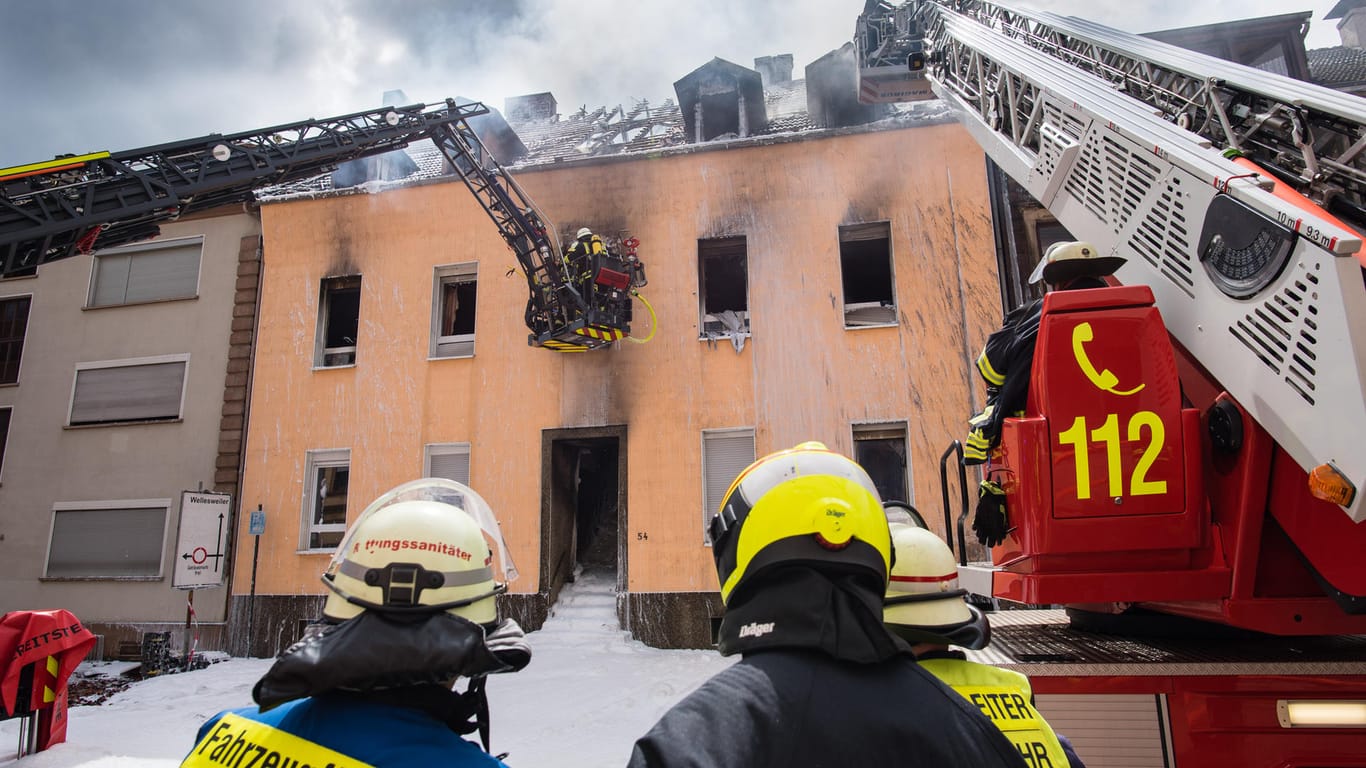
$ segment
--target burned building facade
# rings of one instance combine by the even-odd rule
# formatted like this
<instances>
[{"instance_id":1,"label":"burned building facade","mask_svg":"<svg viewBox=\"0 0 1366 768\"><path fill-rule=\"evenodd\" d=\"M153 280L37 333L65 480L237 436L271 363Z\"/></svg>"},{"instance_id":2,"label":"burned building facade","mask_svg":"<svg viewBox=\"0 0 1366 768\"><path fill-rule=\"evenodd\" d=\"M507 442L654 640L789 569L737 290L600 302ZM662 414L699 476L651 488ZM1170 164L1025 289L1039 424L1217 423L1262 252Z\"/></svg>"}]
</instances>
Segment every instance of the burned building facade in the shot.
<instances>
[{"instance_id":1,"label":"burned building facade","mask_svg":"<svg viewBox=\"0 0 1366 768\"><path fill-rule=\"evenodd\" d=\"M721 611L706 525L728 483L756 456L806 440L820 440L867 463L886 497L937 505L936 460L974 407L971 359L996 320L996 280L982 151L946 114L913 114L866 126L811 129L800 86L777 80L766 95L761 74L717 59L678 82L679 103L511 122L529 153L510 170L563 238L584 225L610 239L636 237L650 276L632 323L633 337L609 349L569 356L527 346L525 280L507 274L515 262L485 213L459 180L432 175L377 192L284 190L261 206L265 245L255 370L243 476L242 505L267 513L251 595L252 547L238 547L230 618L236 653L273 654L295 639L322 606L320 575L347 524L383 490L423 474L466 480L492 504L520 571L503 603L530 630L541 626L565 584L583 567L614 573L620 626L651 646L706 647Z\"/></svg>"}]
</instances>

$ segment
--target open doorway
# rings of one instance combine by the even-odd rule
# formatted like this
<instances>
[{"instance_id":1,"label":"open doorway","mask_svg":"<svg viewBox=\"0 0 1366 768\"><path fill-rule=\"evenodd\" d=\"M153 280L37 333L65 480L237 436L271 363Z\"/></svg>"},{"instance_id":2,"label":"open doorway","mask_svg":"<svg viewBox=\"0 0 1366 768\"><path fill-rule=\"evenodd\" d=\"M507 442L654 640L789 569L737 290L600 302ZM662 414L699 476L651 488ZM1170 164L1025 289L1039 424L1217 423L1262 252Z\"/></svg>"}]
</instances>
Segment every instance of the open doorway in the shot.
<instances>
[{"instance_id":1,"label":"open doorway","mask_svg":"<svg viewBox=\"0 0 1366 768\"><path fill-rule=\"evenodd\" d=\"M625 582L625 550L620 532L625 529L625 427L598 427L594 428L548 430L543 433L543 470L541 583L547 599L547 607L554 605L561 589L579 574L590 572L615 584L617 593L623 593Z\"/></svg>"}]
</instances>

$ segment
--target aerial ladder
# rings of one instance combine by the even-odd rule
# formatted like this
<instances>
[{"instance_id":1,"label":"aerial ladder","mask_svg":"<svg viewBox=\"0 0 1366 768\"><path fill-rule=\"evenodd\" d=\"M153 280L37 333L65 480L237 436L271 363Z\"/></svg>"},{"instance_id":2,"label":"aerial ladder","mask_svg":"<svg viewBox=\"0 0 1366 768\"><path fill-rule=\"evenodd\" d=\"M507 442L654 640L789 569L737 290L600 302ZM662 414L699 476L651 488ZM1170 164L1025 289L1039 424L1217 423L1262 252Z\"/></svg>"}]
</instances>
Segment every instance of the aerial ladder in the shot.
<instances>
[{"instance_id":1,"label":"aerial ladder","mask_svg":"<svg viewBox=\"0 0 1366 768\"><path fill-rule=\"evenodd\" d=\"M198 211L251 201L257 190L319 175L344 162L400 149L429 138L445 158L447 171L461 177L514 254L530 290L525 313L530 345L560 351L598 350L628 336L632 298L646 281L634 238L617 243L590 264L572 268L544 217L480 139L469 120L491 112L483 103L448 100L443 103L388 107L323 119L314 119L229 135L217 134L116 153L97 152L0 169L0 277L30 273L42 264L156 236L159 224Z\"/></svg>"},{"instance_id":2,"label":"aerial ladder","mask_svg":"<svg viewBox=\"0 0 1366 768\"><path fill-rule=\"evenodd\" d=\"M1028 611L1002 611L1002 650L985 660L1019 664L1044 694L1139 692L1159 697L1167 758L1179 765L1347 765L1366 751L1366 569L1366 452L1358 448L1366 428L1366 157L1366 100L1104 27L1086 20L977 0L867 1L854 33L860 99L867 103L944 99L994 163L1050 212L1074 236L1126 261L1113 288L1049 293L1043 303L1027 407L1004 422L999 446L983 471L1004 488L1009 531L988 562L970 562L963 536L969 503L960 448L952 444L941 459L945 533L956 546L963 586L986 598L1036 606L1065 606L1067 619L1031 622ZM1160 627L1202 632L1203 655L1173 646L1067 633L1068 624L1129 632ZM1312 741L1290 712L1299 700L1338 705ZM1239 633L1266 638L1253 657L1219 650ZM956 453L960 498L955 526L949 472Z\"/></svg>"}]
</instances>

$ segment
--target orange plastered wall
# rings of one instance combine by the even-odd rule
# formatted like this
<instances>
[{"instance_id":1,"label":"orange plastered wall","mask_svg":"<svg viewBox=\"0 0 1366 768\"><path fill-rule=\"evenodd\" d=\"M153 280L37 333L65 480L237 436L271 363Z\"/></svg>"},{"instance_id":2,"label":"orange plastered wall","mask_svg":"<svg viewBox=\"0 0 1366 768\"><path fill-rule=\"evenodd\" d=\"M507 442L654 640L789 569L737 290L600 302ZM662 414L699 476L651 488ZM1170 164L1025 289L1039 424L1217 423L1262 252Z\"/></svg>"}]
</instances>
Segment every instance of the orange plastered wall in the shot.
<instances>
[{"instance_id":1,"label":"orange plastered wall","mask_svg":"<svg viewBox=\"0 0 1366 768\"><path fill-rule=\"evenodd\" d=\"M350 519L377 493L420 474L425 442L470 442L472 484L495 508L521 573L512 591L537 591L541 504L541 432L551 428L627 426L627 581L632 592L716 590L710 552L702 543L702 430L753 426L759 455L812 438L851 452L851 422L907 421L915 498L928 518L939 519L937 458L971 413L972 359L1000 316L982 152L961 127L950 124L695 152L515 172L519 183L561 233L589 225L599 234L637 236L650 283L642 292L658 313L659 330L652 342L566 356L528 347L522 317L527 288L521 275L505 276L516 260L462 183L450 180L382 192L268 204L262 209L266 243L260 324L243 491L244 509L264 504L270 516L256 581L259 594L317 594L326 556L298 554L306 450L351 448ZM874 221L890 221L899 318L895 328L844 329L838 227ZM732 235L747 237L751 336L738 354L728 341L699 342L697 240ZM476 357L463 360L427 360L434 266L465 261L479 261ZM312 370L320 281L326 275L363 275L356 367ZM649 332L649 314L638 301L631 328L638 336ZM238 548L238 573L250 573L250 546Z\"/></svg>"}]
</instances>

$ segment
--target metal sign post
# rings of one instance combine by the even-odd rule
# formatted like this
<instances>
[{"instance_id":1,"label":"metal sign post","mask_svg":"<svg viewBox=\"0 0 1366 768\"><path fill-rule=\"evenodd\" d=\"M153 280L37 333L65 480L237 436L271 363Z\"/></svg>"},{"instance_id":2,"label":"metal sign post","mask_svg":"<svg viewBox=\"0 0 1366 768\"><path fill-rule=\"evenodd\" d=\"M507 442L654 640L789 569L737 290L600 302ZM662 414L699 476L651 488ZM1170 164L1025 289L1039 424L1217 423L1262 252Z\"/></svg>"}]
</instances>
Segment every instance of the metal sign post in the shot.
<instances>
[{"instance_id":1,"label":"metal sign post","mask_svg":"<svg viewBox=\"0 0 1366 768\"><path fill-rule=\"evenodd\" d=\"M247 656L252 658L254 612L257 568L259 557L260 536L264 533L266 522L266 517L262 506L258 504L258 508L250 513L249 526L249 533L254 539L252 568L247 623Z\"/></svg>"}]
</instances>

